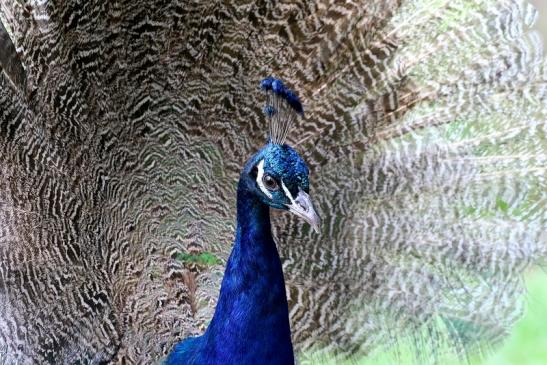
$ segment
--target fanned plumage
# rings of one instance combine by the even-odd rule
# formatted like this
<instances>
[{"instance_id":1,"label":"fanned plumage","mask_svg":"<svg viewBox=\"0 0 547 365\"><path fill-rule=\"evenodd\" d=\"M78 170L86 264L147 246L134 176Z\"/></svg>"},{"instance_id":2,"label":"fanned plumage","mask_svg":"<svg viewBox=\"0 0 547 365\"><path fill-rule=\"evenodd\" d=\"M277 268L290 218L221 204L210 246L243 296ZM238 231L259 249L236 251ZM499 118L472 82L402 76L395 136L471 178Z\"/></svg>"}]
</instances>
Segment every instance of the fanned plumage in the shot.
<instances>
[{"instance_id":1,"label":"fanned plumage","mask_svg":"<svg viewBox=\"0 0 547 365\"><path fill-rule=\"evenodd\" d=\"M201 332L212 315L221 279L222 264L198 267L177 260L178 254L209 252L226 260L233 235L236 184L243 161L263 143L268 127L262 114L263 94L255 87L266 75L276 75L297 91L306 106L306 118L297 119L287 138L309 163L317 209L324 220L319 237L295 218L274 215L274 231L284 263L294 344L303 364L315 350L341 357L366 355L378 348L413 336L424 359L435 362L434 348L443 341L458 351L472 351L500 340L523 311L522 272L531 265L544 263L546 255L546 167L547 73L538 34L528 31L536 19L535 9L522 0L412 0L243 2L239 1L65 1L0 1L0 48L0 190L0 349L6 349L7 361L23 363L102 362L150 363L164 357L178 340Z\"/></svg>"}]
</instances>

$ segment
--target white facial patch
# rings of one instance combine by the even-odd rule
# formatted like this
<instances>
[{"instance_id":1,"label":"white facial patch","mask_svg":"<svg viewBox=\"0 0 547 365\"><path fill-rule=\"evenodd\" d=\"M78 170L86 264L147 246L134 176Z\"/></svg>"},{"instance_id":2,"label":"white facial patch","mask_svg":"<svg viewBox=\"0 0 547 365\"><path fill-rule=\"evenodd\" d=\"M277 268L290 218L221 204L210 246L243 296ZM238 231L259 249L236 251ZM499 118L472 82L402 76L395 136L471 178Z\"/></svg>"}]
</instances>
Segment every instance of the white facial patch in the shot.
<instances>
[{"instance_id":1,"label":"white facial patch","mask_svg":"<svg viewBox=\"0 0 547 365\"><path fill-rule=\"evenodd\" d=\"M286 196L291 202L291 206L295 206L296 204L296 202L292 196L292 195L288 189L285 185L283 181L281 179L281 182L282 188Z\"/></svg>"},{"instance_id":2,"label":"white facial patch","mask_svg":"<svg viewBox=\"0 0 547 365\"><path fill-rule=\"evenodd\" d=\"M316 232L319 232L320 217L316 213L310 199L308 194L300 189L296 198L294 198L286 186L282 180L281 185L285 194L292 204L286 205L289 211L302 218L306 221L313 227Z\"/></svg>"},{"instance_id":3,"label":"white facial patch","mask_svg":"<svg viewBox=\"0 0 547 365\"><path fill-rule=\"evenodd\" d=\"M268 198L272 199L272 195L265 186L263 182L264 170L264 160L261 160L257 166L258 172L256 181L258 185L261 190Z\"/></svg>"}]
</instances>

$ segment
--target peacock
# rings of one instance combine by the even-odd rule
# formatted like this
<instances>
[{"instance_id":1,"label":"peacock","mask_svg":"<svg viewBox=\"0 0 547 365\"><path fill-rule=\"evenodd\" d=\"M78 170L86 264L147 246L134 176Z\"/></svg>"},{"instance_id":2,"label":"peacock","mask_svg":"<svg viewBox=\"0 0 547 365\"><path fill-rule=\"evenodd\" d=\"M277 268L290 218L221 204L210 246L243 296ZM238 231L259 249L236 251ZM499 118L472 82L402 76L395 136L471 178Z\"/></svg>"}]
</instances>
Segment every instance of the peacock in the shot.
<instances>
[{"instance_id":1,"label":"peacock","mask_svg":"<svg viewBox=\"0 0 547 365\"><path fill-rule=\"evenodd\" d=\"M309 195L309 171L306 164L296 151L284 143L296 114L304 114L301 102L291 89L286 88L282 81L269 77L260 84L268 94L269 101L265 107L264 112L271 120L268 144L249 159L242 171L237 190L237 222L236 237L226 268L215 313L204 335L188 339L178 344L167 360L166 364L255 364L263 362L282 365L295 364L291 337L285 286L281 262L271 232L269 207L288 211L304 219L318 232L320 221Z\"/></svg>"},{"instance_id":2,"label":"peacock","mask_svg":"<svg viewBox=\"0 0 547 365\"><path fill-rule=\"evenodd\" d=\"M484 352L501 343L525 309L524 271L545 264L547 244L546 184L547 74L540 35L532 30L538 12L525 0L210 0L97 1L93 0L0 0L0 361L9 364L154 364L185 355L181 362L201 359L202 351L231 354L230 344L205 341L226 306L236 305L229 295L230 271L258 273L252 266L232 265L229 254L246 240L237 224L252 224L253 208L272 229L256 238L268 243L267 262L278 278L267 285L280 319L279 337L256 325L255 333L280 344L275 355L266 354L266 347L237 353L244 356L264 356L264 363L294 359L299 365L359 360L407 343L420 364L442 363L446 351L465 357ZM314 216L307 225L296 215L272 209L270 222L264 203L258 208L243 204L241 184L256 182L259 175L273 208L281 195L316 212L322 224ZM273 129L277 119L291 122L291 128ZM269 277L260 275L250 284L260 286ZM246 324L239 320L230 330Z\"/></svg>"}]
</instances>

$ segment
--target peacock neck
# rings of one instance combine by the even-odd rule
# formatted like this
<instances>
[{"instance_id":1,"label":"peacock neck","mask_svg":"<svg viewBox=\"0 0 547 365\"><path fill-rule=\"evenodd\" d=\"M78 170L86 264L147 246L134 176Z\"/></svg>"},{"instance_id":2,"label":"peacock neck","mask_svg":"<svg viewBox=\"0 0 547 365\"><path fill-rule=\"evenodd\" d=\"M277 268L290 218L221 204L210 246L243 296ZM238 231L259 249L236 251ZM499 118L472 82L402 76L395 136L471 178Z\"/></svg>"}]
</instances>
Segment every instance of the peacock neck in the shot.
<instances>
[{"instance_id":1,"label":"peacock neck","mask_svg":"<svg viewBox=\"0 0 547 365\"><path fill-rule=\"evenodd\" d=\"M261 202L251 193L247 191L244 184L240 182L238 189L237 212L237 228L235 242L225 272L215 313L204 338L207 363L216 364L255 364L259 363L276 364L290 364L294 363L288 315L288 308L281 262L271 232L269 207Z\"/></svg>"}]
</instances>

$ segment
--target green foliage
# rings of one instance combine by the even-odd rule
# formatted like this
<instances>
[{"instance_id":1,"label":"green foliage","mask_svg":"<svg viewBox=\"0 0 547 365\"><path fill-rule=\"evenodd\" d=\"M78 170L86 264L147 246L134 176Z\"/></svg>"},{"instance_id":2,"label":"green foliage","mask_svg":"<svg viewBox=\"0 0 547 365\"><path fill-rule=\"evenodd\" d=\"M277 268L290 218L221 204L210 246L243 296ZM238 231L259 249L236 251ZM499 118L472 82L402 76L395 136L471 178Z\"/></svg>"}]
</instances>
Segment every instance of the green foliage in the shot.
<instances>
[{"instance_id":1,"label":"green foliage","mask_svg":"<svg viewBox=\"0 0 547 365\"><path fill-rule=\"evenodd\" d=\"M500 210L505 213L507 213L509 208L509 204L500 197L497 197L496 200L496 207Z\"/></svg>"},{"instance_id":2,"label":"green foliage","mask_svg":"<svg viewBox=\"0 0 547 365\"><path fill-rule=\"evenodd\" d=\"M203 266L210 266L215 265L222 264L221 260L213 254L209 252L205 252L195 255L183 253L177 253L175 258L181 262L192 263Z\"/></svg>"}]
</instances>

